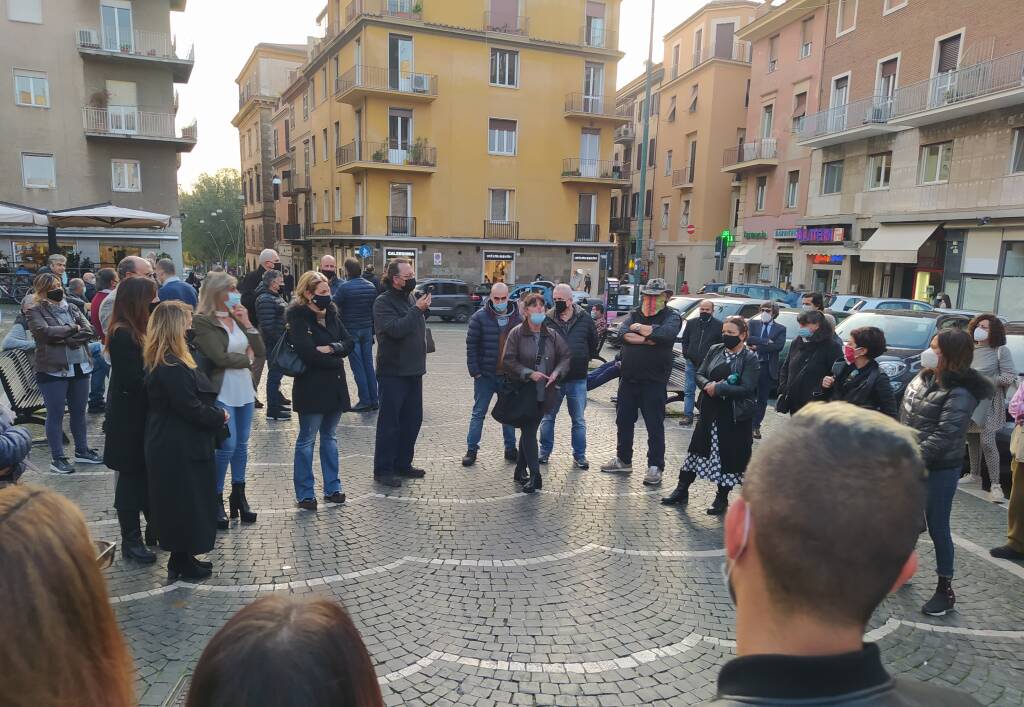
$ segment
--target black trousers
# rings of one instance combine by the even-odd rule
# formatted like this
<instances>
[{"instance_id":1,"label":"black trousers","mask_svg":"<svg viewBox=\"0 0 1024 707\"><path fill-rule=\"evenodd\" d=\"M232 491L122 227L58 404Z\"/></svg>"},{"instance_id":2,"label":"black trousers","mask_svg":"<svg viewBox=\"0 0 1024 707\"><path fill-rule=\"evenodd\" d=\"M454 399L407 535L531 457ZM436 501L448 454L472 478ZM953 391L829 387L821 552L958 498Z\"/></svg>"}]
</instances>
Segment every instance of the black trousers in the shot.
<instances>
[{"instance_id":1,"label":"black trousers","mask_svg":"<svg viewBox=\"0 0 1024 707\"><path fill-rule=\"evenodd\" d=\"M665 434L664 425L667 396L666 383L643 381L629 381L621 378L619 385L616 412L617 438L617 456L622 462L632 463L633 455L634 429L639 416L643 415L648 437L648 466L665 470Z\"/></svg>"},{"instance_id":2,"label":"black trousers","mask_svg":"<svg viewBox=\"0 0 1024 707\"><path fill-rule=\"evenodd\" d=\"M141 530L141 524L139 518L140 511L148 520L148 479L145 470L139 472L131 473L116 472L114 504L117 513L119 524L123 537L128 537Z\"/></svg>"},{"instance_id":3,"label":"black trousers","mask_svg":"<svg viewBox=\"0 0 1024 707\"><path fill-rule=\"evenodd\" d=\"M768 362L761 362L761 366L759 370L759 376L757 394L757 403L754 415L753 422L754 427L760 427L765 416L769 397L772 388L776 382L771 375Z\"/></svg>"},{"instance_id":4,"label":"black trousers","mask_svg":"<svg viewBox=\"0 0 1024 707\"><path fill-rule=\"evenodd\" d=\"M531 476L535 475L540 476L540 470L538 444L538 432L541 418L535 422L519 428L520 434L518 453L517 468L521 470L528 469Z\"/></svg>"},{"instance_id":5,"label":"black trousers","mask_svg":"<svg viewBox=\"0 0 1024 707\"><path fill-rule=\"evenodd\" d=\"M389 476L397 472L405 472L412 468L415 446L423 419L422 376L383 376L378 376L378 386L380 407L378 411L374 457L374 477Z\"/></svg>"}]
</instances>

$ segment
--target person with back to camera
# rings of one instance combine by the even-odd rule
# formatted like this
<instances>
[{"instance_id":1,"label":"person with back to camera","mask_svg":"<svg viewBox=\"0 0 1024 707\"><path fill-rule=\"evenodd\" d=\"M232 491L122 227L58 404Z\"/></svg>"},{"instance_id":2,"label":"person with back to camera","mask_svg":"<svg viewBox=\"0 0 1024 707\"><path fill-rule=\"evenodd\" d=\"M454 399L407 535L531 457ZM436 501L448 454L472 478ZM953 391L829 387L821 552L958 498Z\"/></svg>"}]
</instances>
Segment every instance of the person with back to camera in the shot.
<instances>
[{"instance_id":1,"label":"person with back to camera","mask_svg":"<svg viewBox=\"0 0 1024 707\"><path fill-rule=\"evenodd\" d=\"M281 384L284 373L282 369L270 356L285 332L285 312L287 304L282 295L283 283L283 275L278 270L269 270L264 272L262 283L257 289L255 305L258 316L258 328L268 355L267 368L266 396L267 400L266 414L267 420L284 421L291 419L290 401L281 392Z\"/></svg>"},{"instance_id":2,"label":"person with back to camera","mask_svg":"<svg viewBox=\"0 0 1024 707\"><path fill-rule=\"evenodd\" d=\"M750 334L747 340L747 346L756 352L760 366L757 395L757 406L755 411L753 439L761 439L761 426L767 410L768 401L772 388L777 385L781 366L780 353L785 347L787 333L785 326L776 321L780 310L778 303L773 301L766 301L761 304L758 317L752 318L749 324Z\"/></svg>"},{"instance_id":3,"label":"person with back to camera","mask_svg":"<svg viewBox=\"0 0 1024 707\"><path fill-rule=\"evenodd\" d=\"M978 404L994 395L994 387L989 380L971 367L974 345L972 337L963 330L946 329L933 338L930 345L921 355L922 370L908 385L902 402L900 420L917 433L925 465L928 471L926 516L928 531L935 547L938 581L934 596L922 607L922 612L931 616L943 616L954 608L956 597L951 585L954 574L954 549L950 527L952 505L963 462L963 453L971 416Z\"/></svg>"},{"instance_id":4,"label":"person with back to camera","mask_svg":"<svg viewBox=\"0 0 1024 707\"><path fill-rule=\"evenodd\" d=\"M843 360L834 364L831 372L822 380L820 398L824 401L844 401L860 407L878 411L895 419L898 415L896 402L889 377L880 367L876 360L887 348L884 334L878 327L861 327L851 331L848 339L843 345Z\"/></svg>"},{"instance_id":5,"label":"person with back to camera","mask_svg":"<svg viewBox=\"0 0 1024 707\"><path fill-rule=\"evenodd\" d=\"M779 397L776 403L776 412L794 414L805 405L820 396L823 379L830 373L835 362L842 357L842 346L837 342L832 326L822 312L814 310L805 310L798 315L797 320L800 327L798 335L793 341L785 363L781 368L778 385Z\"/></svg>"},{"instance_id":6,"label":"person with back to camera","mask_svg":"<svg viewBox=\"0 0 1024 707\"><path fill-rule=\"evenodd\" d=\"M333 296L343 324L353 338L354 347L349 357L349 363L358 392L359 400L353 411L358 412L368 412L379 408L379 398L373 360L373 305L378 293L372 283L363 277L363 273L359 261L353 258L349 258L344 261L347 280L339 284Z\"/></svg>"},{"instance_id":7,"label":"person with back to camera","mask_svg":"<svg viewBox=\"0 0 1024 707\"><path fill-rule=\"evenodd\" d=\"M960 483L981 482L981 458L983 454L990 482L989 500L995 503L1005 503L1005 498L1000 483L1000 457L995 435L1003 426L1006 420L1006 391L1018 378L1011 351L1006 344L1006 332L1002 321L993 314L979 314L969 322L968 332L976 342L971 366L993 384L994 394L990 399L980 402L973 414L967 437L970 463L970 476L961 480Z\"/></svg>"},{"instance_id":8,"label":"person with back to camera","mask_svg":"<svg viewBox=\"0 0 1024 707\"><path fill-rule=\"evenodd\" d=\"M880 602L911 579L919 563L915 548L925 503L924 466L912 433L888 417L843 403L814 403L760 444L751 460L740 497L731 506L725 519L725 589L736 605L736 656L720 669L713 707L739 707L743 705L824 705L856 707L977 707L978 703L967 694L949 688L892 677L883 666L878 645L864 640L868 623Z\"/></svg>"}]
</instances>

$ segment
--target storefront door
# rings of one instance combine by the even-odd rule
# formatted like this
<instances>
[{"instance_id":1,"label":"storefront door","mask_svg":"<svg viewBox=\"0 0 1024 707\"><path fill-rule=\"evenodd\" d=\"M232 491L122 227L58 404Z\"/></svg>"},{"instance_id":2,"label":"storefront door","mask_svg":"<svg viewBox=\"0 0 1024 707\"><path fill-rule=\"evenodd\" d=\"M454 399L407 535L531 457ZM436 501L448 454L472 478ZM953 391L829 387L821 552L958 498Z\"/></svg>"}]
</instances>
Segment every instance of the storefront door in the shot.
<instances>
[{"instance_id":1,"label":"storefront door","mask_svg":"<svg viewBox=\"0 0 1024 707\"><path fill-rule=\"evenodd\" d=\"M591 294L599 292L600 264L599 254L594 253L572 253L572 270L570 276L570 285L574 291L584 291Z\"/></svg>"},{"instance_id":2,"label":"storefront door","mask_svg":"<svg viewBox=\"0 0 1024 707\"><path fill-rule=\"evenodd\" d=\"M515 282L515 253L511 251L483 251L483 281L493 283L500 282L510 284Z\"/></svg>"}]
</instances>

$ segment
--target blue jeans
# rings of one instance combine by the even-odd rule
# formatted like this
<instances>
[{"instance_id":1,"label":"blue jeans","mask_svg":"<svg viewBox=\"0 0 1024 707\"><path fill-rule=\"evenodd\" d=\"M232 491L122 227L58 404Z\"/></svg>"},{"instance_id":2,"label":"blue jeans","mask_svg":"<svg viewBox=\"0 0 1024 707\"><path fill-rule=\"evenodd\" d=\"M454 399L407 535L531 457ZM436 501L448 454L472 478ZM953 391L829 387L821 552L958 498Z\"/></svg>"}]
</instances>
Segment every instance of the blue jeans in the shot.
<instances>
[{"instance_id":1,"label":"blue jeans","mask_svg":"<svg viewBox=\"0 0 1024 707\"><path fill-rule=\"evenodd\" d=\"M552 409L543 417L540 427L540 456L544 458L549 457L553 449L555 418L560 410L563 398L567 399L567 405L571 421L571 441L574 459L581 459L586 457L586 425L585 416L587 385L586 379L566 381L557 387L557 401Z\"/></svg>"},{"instance_id":2,"label":"blue jeans","mask_svg":"<svg viewBox=\"0 0 1024 707\"><path fill-rule=\"evenodd\" d=\"M684 415L688 417L692 417L694 408L696 387L696 374L698 366L689 360L686 360L685 365L684 392Z\"/></svg>"},{"instance_id":3,"label":"blue jeans","mask_svg":"<svg viewBox=\"0 0 1024 707\"><path fill-rule=\"evenodd\" d=\"M336 430L342 414L341 410L328 414L299 413L299 431L294 454L293 481L297 501L315 499L314 476L312 466L314 448L318 432L320 437L320 448L319 452L324 488L324 496L343 491L339 476L339 457Z\"/></svg>"},{"instance_id":4,"label":"blue jeans","mask_svg":"<svg viewBox=\"0 0 1024 707\"><path fill-rule=\"evenodd\" d=\"M757 428L761 426L766 413L768 401L772 388L776 382L771 375L770 366L768 361L762 361L760 364L758 385L757 392L757 403L753 420L754 427Z\"/></svg>"},{"instance_id":5,"label":"blue jeans","mask_svg":"<svg viewBox=\"0 0 1024 707\"><path fill-rule=\"evenodd\" d=\"M354 340L355 345L349 356L349 362L358 391L359 406L379 405L377 383L373 363L373 331L370 327L363 329L353 329L349 331Z\"/></svg>"},{"instance_id":6,"label":"blue jeans","mask_svg":"<svg viewBox=\"0 0 1024 707\"><path fill-rule=\"evenodd\" d=\"M494 374L483 374L474 379L474 400L467 439L467 449L471 451L478 451L484 422L489 409L491 400L500 390L504 379ZM502 429L505 449L516 449L515 428L503 424Z\"/></svg>"},{"instance_id":7,"label":"blue jeans","mask_svg":"<svg viewBox=\"0 0 1024 707\"><path fill-rule=\"evenodd\" d=\"M950 520L953 499L956 492L961 468L956 468L928 471L927 486L926 516L929 534L935 547L938 576L952 578L954 574L954 547L951 535Z\"/></svg>"},{"instance_id":8,"label":"blue jeans","mask_svg":"<svg viewBox=\"0 0 1024 707\"><path fill-rule=\"evenodd\" d=\"M53 460L65 456L64 447L63 424L65 408L70 412L70 427L75 444L75 452L85 452L89 449L87 440L86 405L89 383L87 377L48 380L39 383L39 388L43 398L46 410L45 427L46 436Z\"/></svg>"},{"instance_id":9,"label":"blue jeans","mask_svg":"<svg viewBox=\"0 0 1024 707\"><path fill-rule=\"evenodd\" d=\"M620 377L621 363L619 360L613 360L606 363L589 373L586 380L586 389L590 391Z\"/></svg>"},{"instance_id":10,"label":"blue jeans","mask_svg":"<svg viewBox=\"0 0 1024 707\"><path fill-rule=\"evenodd\" d=\"M223 441L215 453L215 457L217 472L217 491L219 495L223 493L227 468L230 463L232 475L232 483L245 483L245 476L248 453L248 444L254 410L254 403L237 407L227 406L217 400L217 406L229 413L229 419L227 425L229 432L229 437Z\"/></svg>"},{"instance_id":11,"label":"blue jeans","mask_svg":"<svg viewBox=\"0 0 1024 707\"><path fill-rule=\"evenodd\" d=\"M92 357L93 365L93 370L91 374L91 378L89 398L89 407L103 406L105 402L106 382L110 367L102 352L102 344L98 341L89 343L89 351Z\"/></svg>"}]
</instances>

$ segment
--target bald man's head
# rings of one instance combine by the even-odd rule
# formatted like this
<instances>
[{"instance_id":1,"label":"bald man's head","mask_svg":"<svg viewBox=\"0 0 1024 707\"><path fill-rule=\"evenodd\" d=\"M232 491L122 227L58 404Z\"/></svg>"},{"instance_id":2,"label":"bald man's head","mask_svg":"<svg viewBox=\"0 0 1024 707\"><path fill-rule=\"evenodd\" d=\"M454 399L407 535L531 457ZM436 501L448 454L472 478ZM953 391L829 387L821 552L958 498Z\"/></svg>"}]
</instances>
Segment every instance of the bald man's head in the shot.
<instances>
[{"instance_id":1,"label":"bald man's head","mask_svg":"<svg viewBox=\"0 0 1024 707\"><path fill-rule=\"evenodd\" d=\"M134 277L148 277L152 275L153 269L152 265L149 260L138 256L127 256L120 261L118 265L118 273L120 281Z\"/></svg>"},{"instance_id":2,"label":"bald man's head","mask_svg":"<svg viewBox=\"0 0 1024 707\"><path fill-rule=\"evenodd\" d=\"M568 284L562 283L555 286L553 293L553 298L563 298L570 302L572 301L572 296L573 292L571 288Z\"/></svg>"},{"instance_id":3,"label":"bald man's head","mask_svg":"<svg viewBox=\"0 0 1024 707\"><path fill-rule=\"evenodd\" d=\"M493 285L490 290L490 296L492 299L496 297L503 298L508 298L509 290L507 284L498 282Z\"/></svg>"},{"instance_id":4,"label":"bald man's head","mask_svg":"<svg viewBox=\"0 0 1024 707\"><path fill-rule=\"evenodd\" d=\"M321 257L319 271L330 279L334 279L337 275L337 267L335 258L330 255L325 255Z\"/></svg>"}]
</instances>

